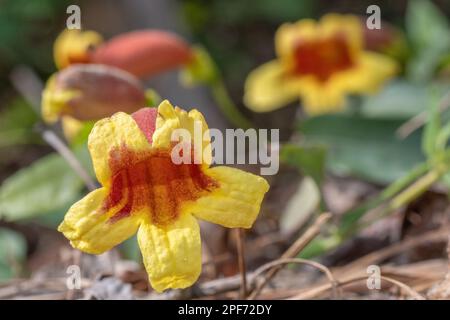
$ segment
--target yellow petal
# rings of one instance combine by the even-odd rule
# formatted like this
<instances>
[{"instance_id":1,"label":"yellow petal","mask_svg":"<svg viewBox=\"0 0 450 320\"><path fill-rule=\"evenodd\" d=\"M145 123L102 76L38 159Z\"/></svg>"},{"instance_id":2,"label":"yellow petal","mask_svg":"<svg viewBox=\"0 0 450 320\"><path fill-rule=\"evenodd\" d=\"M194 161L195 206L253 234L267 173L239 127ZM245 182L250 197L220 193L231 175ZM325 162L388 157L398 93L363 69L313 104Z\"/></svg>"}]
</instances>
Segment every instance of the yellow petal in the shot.
<instances>
[{"instance_id":1,"label":"yellow petal","mask_svg":"<svg viewBox=\"0 0 450 320\"><path fill-rule=\"evenodd\" d=\"M63 116L62 119L62 127L64 135L69 142L73 141L73 140L80 132L84 125L83 122L80 121L70 116Z\"/></svg>"},{"instance_id":2,"label":"yellow petal","mask_svg":"<svg viewBox=\"0 0 450 320\"><path fill-rule=\"evenodd\" d=\"M177 107L174 108L168 100L164 100L158 107L158 116L156 122L156 128L153 137L153 142L152 146L156 148L169 148L173 142L171 140L174 130L179 129L186 129L191 136L193 145L198 147L194 152L198 154L198 159L202 159L202 163L209 165L212 159L210 137L208 131L208 126L202 114L198 110L194 109L189 112L187 112ZM198 139L195 141L192 139Z\"/></svg>"},{"instance_id":3,"label":"yellow petal","mask_svg":"<svg viewBox=\"0 0 450 320\"><path fill-rule=\"evenodd\" d=\"M173 223L164 227L158 227L147 222L141 225L138 232L138 241L143 257L144 262L152 287L159 292L169 288L185 288L192 285L198 278L201 272L201 244L199 227L196 219L189 214L183 214Z\"/></svg>"},{"instance_id":4,"label":"yellow petal","mask_svg":"<svg viewBox=\"0 0 450 320\"><path fill-rule=\"evenodd\" d=\"M143 133L131 116L120 111L109 118L102 119L95 124L89 136L88 145L93 163L94 168L98 181L104 186L108 186L110 183L111 170L109 166L109 159L111 150L120 148L126 146L128 151L138 152L150 149L150 145ZM120 158L115 160L120 162Z\"/></svg>"},{"instance_id":5,"label":"yellow petal","mask_svg":"<svg viewBox=\"0 0 450 320\"><path fill-rule=\"evenodd\" d=\"M139 215L133 214L113 222L109 220L114 213L112 210L109 212L102 212L102 208L103 202L107 194L107 188L100 188L90 193L71 207L67 213L63 221L57 229L61 232L69 239L73 247L85 252L92 254L99 254L111 249L133 235L137 231L140 221Z\"/></svg>"},{"instance_id":6,"label":"yellow petal","mask_svg":"<svg viewBox=\"0 0 450 320\"><path fill-rule=\"evenodd\" d=\"M337 83L329 79L326 83L321 82L310 76L302 78L301 95L302 106L307 114L312 115L317 115L340 111L345 107L346 99L346 90L333 84Z\"/></svg>"},{"instance_id":7,"label":"yellow petal","mask_svg":"<svg viewBox=\"0 0 450 320\"><path fill-rule=\"evenodd\" d=\"M57 121L62 114L70 112L68 102L80 94L79 90L56 90L55 85L56 80L55 77L57 75L53 75L47 80L45 88L42 93L42 103L41 110L43 119L48 123L53 123Z\"/></svg>"},{"instance_id":8,"label":"yellow petal","mask_svg":"<svg viewBox=\"0 0 450 320\"><path fill-rule=\"evenodd\" d=\"M81 31L77 29L70 30L68 29L64 29L57 38L54 43L53 52L55 63L58 69L64 68L73 63L88 62L89 59L88 54L91 49L99 44L103 41L101 35L93 31Z\"/></svg>"},{"instance_id":9,"label":"yellow petal","mask_svg":"<svg viewBox=\"0 0 450 320\"><path fill-rule=\"evenodd\" d=\"M357 54L362 49L363 43L363 29L362 24L360 20L357 16L351 15L343 15L331 13L323 16L319 21L320 27L318 31L319 35L324 38L335 36L341 34L345 35L347 44L348 44L350 49L353 54Z\"/></svg>"},{"instance_id":10,"label":"yellow petal","mask_svg":"<svg viewBox=\"0 0 450 320\"><path fill-rule=\"evenodd\" d=\"M313 115L339 111L345 106L346 96L350 94L370 94L375 92L397 73L399 67L394 60L386 56L380 54L369 52L361 52L358 57L355 66L347 70L341 71L333 75L325 82L321 82L316 80L311 77L303 77L301 87L302 104L308 114Z\"/></svg>"},{"instance_id":11,"label":"yellow petal","mask_svg":"<svg viewBox=\"0 0 450 320\"><path fill-rule=\"evenodd\" d=\"M281 25L276 32L275 37L275 47L277 55L281 58L289 56L292 52L297 41L301 39L304 41L313 40L317 38L317 22L312 19L302 19L297 22L293 23L286 23Z\"/></svg>"},{"instance_id":12,"label":"yellow petal","mask_svg":"<svg viewBox=\"0 0 450 320\"><path fill-rule=\"evenodd\" d=\"M245 85L245 91L244 102L248 108L256 112L266 112L278 109L298 99L299 95L299 90L297 82L292 78L287 77L283 74L284 70L281 62L273 60L260 66L251 72L247 78Z\"/></svg>"},{"instance_id":13,"label":"yellow petal","mask_svg":"<svg viewBox=\"0 0 450 320\"><path fill-rule=\"evenodd\" d=\"M234 228L250 228L257 217L259 213L261 203L265 194L269 188L267 181L263 178L243 171L235 168L221 166L207 169L205 173L217 181L220 186L185 209L191 212L195 216L201 219L227 227Z\"/></svg>"},{"instance_id":14,"label":"yellow petal","mask_svg":"<svg viewBox=\"0 0 450 320\"><path fill-rule=\"evenodd\" d=\"M375 93L386 81L390 79L398 72L399 68L398 64L390 57L380 54L372 52L362 52L359 56L355 67L344 72L336 75L336 79L333 79L335 83L333 85L353 93Z\"/></svg>"}]
</instances>

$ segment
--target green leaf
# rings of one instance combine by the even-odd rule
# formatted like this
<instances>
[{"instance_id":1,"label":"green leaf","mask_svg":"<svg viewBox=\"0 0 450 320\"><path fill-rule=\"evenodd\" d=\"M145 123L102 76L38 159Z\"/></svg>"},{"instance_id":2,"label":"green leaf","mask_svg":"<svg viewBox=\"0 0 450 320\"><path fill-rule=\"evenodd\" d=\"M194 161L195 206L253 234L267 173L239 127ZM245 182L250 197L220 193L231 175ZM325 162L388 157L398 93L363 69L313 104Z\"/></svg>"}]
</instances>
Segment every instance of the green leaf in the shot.
<instances>
[{"instance_id":1,"label":"green leaf","mask_svg":"<svg viewBox=\"0 0 450 320\"><path fill-rule=\"evenodd\" d=\"M27 250L26 242L23 236L18 233L12 231L4 228L0 228L0 282L17 276L20 274L22 267L22 263L24 262L26 255L26 248Z\"/></svg>"},{"instance_id":2,"label":"green leaf","mask_svg":"<svg viewBox=\"0 0 450 320\"><path fill-rule=\"evenodd\" d=\"M425 0L411 0L406 13L406 25L407 33L414 47L416 54L408 65L407 73L412 80L425 82L430 79L438 66L444 55L450 48L450 31L447 19L431 1Z\"/></svg>"},{"instance_id":3,"label":"green leaf","mask_svg":"<svg viewBox=\"0 0 450 320\"><path fill-rule=\"evenodd\" d=\"M405 120L415 116L425 110L427 103L427 89L422 85L411 84L405 81L393 81L376 95L371 96L367 96L359 110L359 114L367 118L392 119L398 119Z\"/></svg>"},{"instance_id":4,"label":"green leaf","mask_svg":"<svg viewBox=\"0 0 450 320\"><path fill-rule=\"evenodd\" d=\"M326 149L322 146L300 146L292 144L287 144L282 147L280 153L280 157L281 161L294 167L301 171L304 174L312 177L319 187L321 185L323 180L324 174L326 155Z\"/></svg>"},{"instance_id":5,"label":"green leaf","mask_svg":"<svg viewBox=\"0 0 450 320\"><path fill-rule=\"evenodd\" d=\"M39 136L32 130L34 125L38 119L38 117L32 108L22 99L16 99L7 105L5 110L0 115L0 148L16 144L29 143L39 140Z\"/></svg>"},{"instance_id":6,"label":"green leaf","mask_svg":"<svg viewBox=\"0 0 450 320\"><path fill-rule=\"evenodd\" d=\"M342 175L353 175L377 183L389 183L407 174L409 170L419 163L423 162L424 158L420 148L420 132L416 131L403 141L396 137L396 129L404 122L395 120L389 120L369 119L356 116L342 115L327 115L306 120L300 126L300 130L311 143L322 143L328 146L327 166L332 172Z\"/></svg>"},{"instance_id":7,"label":"green leaf","mask_svg":"<svg viewBox=\"0 0 450 320\"><path fill-rule=\"evenodd\" d=\"M20 170L5 180L0 189L0 217L12 221L30 218L48 213L63 208L79 197L83 184L81 180L60 155L56 154L50 154L40 159L29 167Z\"/></svg>"}]
</instances>

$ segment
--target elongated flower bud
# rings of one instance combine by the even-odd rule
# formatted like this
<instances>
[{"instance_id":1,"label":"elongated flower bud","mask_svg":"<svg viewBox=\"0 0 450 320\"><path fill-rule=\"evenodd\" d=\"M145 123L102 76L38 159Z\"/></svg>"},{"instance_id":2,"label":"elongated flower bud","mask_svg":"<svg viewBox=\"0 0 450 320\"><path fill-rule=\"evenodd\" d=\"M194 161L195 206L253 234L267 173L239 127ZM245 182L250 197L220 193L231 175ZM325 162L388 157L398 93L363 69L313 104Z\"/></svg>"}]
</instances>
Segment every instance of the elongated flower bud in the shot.
<instances>
[{"instance_id":1,"label":"elongated flower bud","mask_svg":"<svg viewBox=\"0 0 450 320\"><path fill-rule=\"evenodd\" d=\"M157 30L143 30L141 31L135 31L120 35L108 41L99 47L92 53L90 58L93 63L105 64L118 67L131 73L139 77L147 77L176 68L189 62L191 58L191 49L181 38L174 34L169 32Z\"/></svg>"},{"instance_id":2,"label":"elongated flower bud","mask_svg":"<svg viewBox=\"0 0 450 320\"><path fill-rule=\"evenodd\" d=\"M145 91L138 80L132 75L122 70L109 66L89 64L77 64L69 67L57 73L50 78L43 93L42 107L43 117L47 122L54 122L64 115L68 115L83 121L100 119L111 115L119 111L130 113L146 106L146 96Z\"/></svg>"}]
</instances>

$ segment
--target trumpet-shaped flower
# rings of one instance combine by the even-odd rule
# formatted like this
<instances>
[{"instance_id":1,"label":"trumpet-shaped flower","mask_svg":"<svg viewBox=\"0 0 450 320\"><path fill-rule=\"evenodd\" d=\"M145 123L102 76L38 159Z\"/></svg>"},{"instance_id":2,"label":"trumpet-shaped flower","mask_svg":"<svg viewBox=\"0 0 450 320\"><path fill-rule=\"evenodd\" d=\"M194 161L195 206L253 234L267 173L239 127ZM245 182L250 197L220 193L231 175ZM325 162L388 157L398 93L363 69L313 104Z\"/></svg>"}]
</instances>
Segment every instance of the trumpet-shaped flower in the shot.
<instances>
[{"instance_id":1,"label":"trumpet-shaped flower","mask_svg":"<svg viewBox=\"0 0 450 320\"><path fill-rule=\"evenodd\" d=\"M197 218L232 228L250 228L258 215L262 200L269 187L265 179L237 169L223 166L210 167L211 155L210 141L204 141L200 152L203 160L202 164L173 164L171 157L172 144L171 137L174 130L180 128L188 130L193 134L195 121L201 121L204 133L208 127L201 113L196 110L188 112L173 106L166 100L159 105L158 109L144 108L130 115L120 112L111 117L98 121L91 132L88 143L96 175L102 187L90 193L70 208L58 230L68 238L72 246L88 253L99 254L112 248L136 233L149 279L154 289L160 291L169 288L182 288L192 285L201 273L201 243Z\"/></svg>"},{"instance_id":2,"label":"trumpet-shaped flower","mask_svg":"<svg viewBox=\"0 0 450 320\"><path fill-rule=\"evenodd\" d=\"M275 43L278 59L267 63L257 68L248 76L245 87L245 103L251 109L258 112L272 111L288 104L301 97L305 110L310 114L317 114L339 110L345 105L345 98L347 94L371 93L375 91L388 79L396 73L397 66L394 60L380 54L363 50L363 28L357 16L330 14L323 17L319 22L307 19L291 24L284 24L278 30L275 37Z\"/></svg>"}]
</instances>

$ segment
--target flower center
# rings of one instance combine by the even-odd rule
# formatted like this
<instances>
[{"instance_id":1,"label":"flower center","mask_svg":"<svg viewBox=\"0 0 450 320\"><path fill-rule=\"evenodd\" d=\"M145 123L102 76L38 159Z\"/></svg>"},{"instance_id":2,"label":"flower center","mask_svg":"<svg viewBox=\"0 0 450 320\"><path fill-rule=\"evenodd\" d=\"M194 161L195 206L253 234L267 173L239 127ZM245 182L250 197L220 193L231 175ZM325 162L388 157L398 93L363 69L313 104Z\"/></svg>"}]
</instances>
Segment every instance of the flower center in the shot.
<instances>
[{"instance_id":1,"label":"flower center","mask_svg":"<svg viewBox=\"0 0 450 320\"><path fill-rule=\"evenodd\" d=\"M305 41L299 40L296 44L294 50L294 66L291 72L295 75L312 75L322 82L326 81L329 77L335 73L352 67L353 61L350 50L349 45L345 36L341 34L336 35L328 38L309 41Z\"/></svg>"},{"instance_id":2,"label":"flower center","mask_svg":"<svg viewBox=\"0 0 450 320\"><path fill-rule=\"evenodd\" d=\"M112 181L109 195L103 205L103 210L116 210L109 221L113 222L128 216L133 212L144 210L149 213L153 224L163 226L173 222L179 215L182 204L190 201L194 201L218 186L217 182L204 174L200 166L195 164L183 164L177 165L173 163L168 150L151 151L138 153L130 151L125 145L120 148L113 150L110 155L110 166L112 173Z\"/></svg>"}]
</instances>

